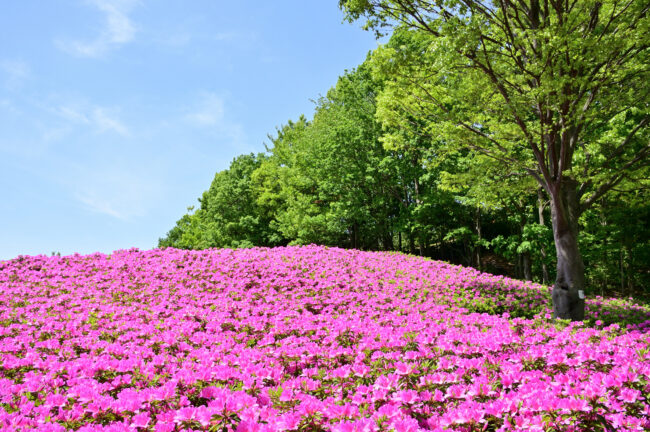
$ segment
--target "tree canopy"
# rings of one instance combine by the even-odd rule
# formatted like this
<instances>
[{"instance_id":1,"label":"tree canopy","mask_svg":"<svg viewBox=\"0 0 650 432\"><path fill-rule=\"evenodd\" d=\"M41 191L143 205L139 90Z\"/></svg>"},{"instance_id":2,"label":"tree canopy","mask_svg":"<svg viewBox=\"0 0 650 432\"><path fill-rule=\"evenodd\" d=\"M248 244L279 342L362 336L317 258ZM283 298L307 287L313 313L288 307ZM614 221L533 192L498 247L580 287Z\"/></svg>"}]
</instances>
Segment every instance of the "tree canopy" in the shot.
<instances>
[{"instance_id":1,"label":"tree canopy","mask_svg":"<svg viewBox=\"0 0 650 432\"><path fill-rule=\"evenodd\" d=\"M362 65L343 74L327 94L317 99L314 117L289 121L270 136L266 154L239 156L227 170L221 171L199 201L201 206L182 217L159 245L189 248L266 246L313 243L363 249L405 251L472 266L497 273L546 282L555 278L554 296L556 317L581 319L584 293L644 294L650 278L648 267L648 153L648 5L638 1L535 1L523 2L344 0L339 2L350 20L365 19L365 24L379 33L393 31L388 41L371 53Z\"/></svg>"},{"instance_id":2,"label":"tree canopy","mask_svg":"<svg viewBox=\"0 0 650 432\"><path fill-rule=\"evenodd\" d=\"M536 180L549 197L557 260L557 276L553 295L555 316L580 320L584 314L584 266L579 247L579 216L606 193L625 180L638 181L645 176L649 151L648 116L648 4L640 1L532 1L528 2L455 0L426 1L416 0L340 0L350 20L366 16L366 26L380 30L386 26L415 30L424 36L420 56L431 60L411 62L406 56L406 69L397 66L395 76L411 99L403 104L407 116L428 116L450 127L445 135L448 141L482 154L507 167L510 175L527 174ZM398 64L405 56L392 56Z\"/></svg>"}]
</instances>

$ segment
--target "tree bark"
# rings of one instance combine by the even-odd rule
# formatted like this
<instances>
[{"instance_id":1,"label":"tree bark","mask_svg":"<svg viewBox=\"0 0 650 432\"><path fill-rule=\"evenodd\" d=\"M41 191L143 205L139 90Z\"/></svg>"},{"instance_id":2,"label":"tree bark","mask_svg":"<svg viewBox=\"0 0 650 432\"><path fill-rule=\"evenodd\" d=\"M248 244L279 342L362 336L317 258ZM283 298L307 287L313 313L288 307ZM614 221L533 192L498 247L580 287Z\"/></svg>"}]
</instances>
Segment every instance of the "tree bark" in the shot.
<instances>
[{"instance_id":1,"label":"tree bark","mask_svg":"<svg viewBox=\"0 0 650 432\"><path fill-rule=\"evenodd\" d=\"M623 253L623 248L622 243L621 241L621 245L619 248L619 262L620 278L621 290L621 294L623 294L625 290L625 281Z\"/></svg>"},{"instance_id":2,"label":"tree bark","mask_svg":"<svg viewBox=\"0 0 650 432\"><path fill-rule=\"evenodd\" d=\"M519 254L520 258L521 268L521 275L526 280L532 281L532 262L530 254L530 251L527 250ZM524 238L525 224L526 221L523 212L525 208L522 202L520 213L520 238L523 243Z\"/></svg>"},{"instance_id":3,"label":"tree bark","mask_svg":"<svg viewBox=\"0 0 650 432\"><path fill-rule=\"evenodd\" d=\"M383 239L384 246L384 250L390 251L395 250L392 236L392 232L385 232L384 235L384 241Z\"/></svg>"},{"instance_id":4,"label":"tree bark","mask_svg":"<svg viewBox=\"0 0 650 432\"><path fill-rule=\"evenodd\" d=\"M527 251L522 253L522 257L523 261L522 265L523 267L523 271L524 279L530 281L532 281L532 261L530 256L530 252Z\"/></svg>"},{"instance_id":5,"label":"tree bark","mask_svg":"<svg viewBox=\"0 0 650 432\"><path fill-rule=\"evenodd\" d=\"M415 243L412 232L410 232L409 234L408 232L409 251L410 254L415 255Z\"/></svg>"},{"instance_id":6,"label":"tree bark","mask_svg":"<svg viewBox=\"0 0 650 432\"><path fill-rule=\"evenodd\" d=\"M481 252L481 248L480 244L482 240L482 230L480 218L480 207L477 206L475 213L475 228L477 233L478 241L476 247L476 259L477 269L482 272Z\"/></svg>"},{"instance_id":7,"label":"tree bark","mask_svg":"<svg viewBox=\"0 0 650 432\"><path fill-rule=\"evenodd\" d=\"M542 273L542 283L546 286L549 282L549 276L548 269L546 263L546 251L543 245L540 248L540 252L542 259L541 265ZM539 224L543 226L545 225L544 214L544 203L543 192L541 188L538 191L538 210Z\"/></svg>"},{"instance_id":8,"label":"tree bark","mask_svg":"<svg viewBox=\"0 0 650 432\"><path fill-rule=\"evenodd\" d=\"M554 318L569 319L573 321L580 321L584 319L584 293L585 283L583 262L578 245L578 232L579 203L577 193L577 182L571 178L566 178L550 187L552 222L557 258L557 275L552 294Z\"/></svg>"},{"instance_id":9,"label":"tree bark","mask_svg":"<svg viewBox=\"0 0 650 432\"><path fill-rule=\"evenodd\" d=\"M416 208L418 208L422 203L420 195L420 185L419 180L417 176L415 176L414 181L414 188L415 200ZM420 228L418 231L418 235L419 255L422 256L424 255L425 242L423 236L422 230Z\"/></svg>"},{"instance_id":10,"label":"tree bark","mask_svg":"<svg viewBox=\"0 0 650 432\"><path fill-rule=\"evenodd\" d=\"M352 231L352 246L354 249L358 249L359 245L358 225L356 222L353 224Z\"/></svg>"}]
</instances>

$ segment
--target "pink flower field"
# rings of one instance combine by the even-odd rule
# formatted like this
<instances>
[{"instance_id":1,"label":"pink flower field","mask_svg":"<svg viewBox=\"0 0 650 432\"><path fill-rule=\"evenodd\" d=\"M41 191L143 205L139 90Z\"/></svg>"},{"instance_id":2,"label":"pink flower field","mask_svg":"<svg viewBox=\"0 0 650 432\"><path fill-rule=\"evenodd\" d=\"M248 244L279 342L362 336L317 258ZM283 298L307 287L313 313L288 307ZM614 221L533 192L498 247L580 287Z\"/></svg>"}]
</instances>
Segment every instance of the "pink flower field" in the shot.
<instances>
[{"instance_id":1,"label":"pink flower field","mask_svg":"<svg viewBox=\"0 0 650 432\"><path fill-rule=\"evenodd\" d=\"M410 256L309 246L268 249L185 251L171 249L57 257L21 257L0 263L0 430L5 431L359 431L635 431L650 430L650 310L627 301L589 300L586 323L551 322L548 309L549 288L479 273L474 270Z\"/></svg>"}]
</instances>

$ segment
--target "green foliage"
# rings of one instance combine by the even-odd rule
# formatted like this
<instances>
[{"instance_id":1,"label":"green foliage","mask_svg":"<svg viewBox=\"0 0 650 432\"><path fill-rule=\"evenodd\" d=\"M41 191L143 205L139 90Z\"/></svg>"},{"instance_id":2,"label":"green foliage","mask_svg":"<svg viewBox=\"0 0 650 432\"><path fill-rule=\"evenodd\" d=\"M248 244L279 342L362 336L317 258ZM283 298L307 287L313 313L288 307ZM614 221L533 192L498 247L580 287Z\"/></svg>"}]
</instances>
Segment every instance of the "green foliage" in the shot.
<instances>
[{"instance_id":1,"label":"green foliage","mask_svg":"<svg viewBox=\"0 0 650 432\"><path fill-rule=\"evenodd\" d=\"M483 3L469 0L449 1L340 0L351 21L365 16L367 26L381 33L394 30L388 42L372 52L360 67L344 73L326 95L317 100L314 117L290 121L270 136L266 154L239 156L226 171L218 172L197 209L189 208L159 245L187 248L270 246L313 243L373 250L396 250L423 255L536 281L554 277L556 261L551 212L551 186L563 187L562 177L575 180L580 201L579 242L586 266L587 294L647 295L650 284L650 245L648 191L647 67L648 19L637 1L624 10L615 2L586 0L561 13L542 12L547 20L534 25L534 13L522 13L521 6L494 5L491 14L480 8ZM501 313L511 306L476 300L475 311ZM522 38L510 33L503 20L508 20ZM515 23L515 11L523 22ZM533 312L521 310L521 317Z\"/></svg>"},{"instance_id":2,"label":"green foliage","mask_svg":"<svg viewBox=\"0 0 650 432\"><path fill-rule=\"evenodd\" d=\"M392 41L376 51L377 71L389 76L377 110L385 125L402 127L432 137L437 133L441 158L455 161L455 166L439 174L444 185L451 190L464 190L462 200L487 207L519 207L520 239L501 239L493 244L506 252L521 254L528 263L536 246L526 233L526 217L518 198L533 195L538 183L549 198L557 257L557 283L574 293L585 288L585 272L580 251L580 215L622 183L643 183L647 176L650 135L647 126L650 119L647 100L650 78L648 64L650 20L645 2L626 2L591 0L565 3L487 2L471 0L339 0L350 21L365 18L365 26L381 33L388 27L396 29ZM390 137L387 142L400 143L400 139Z\"/></svg>"},{"instance_id":3,"label":"green foliage","mask_svg":"<svg viewBox=\"0 0 650 432\"><path fill-rule=\"evenodd\" d=\"M443 178L452 185L465 185L471 195L490 201L491 195L505 189L516 192L534 189L533 176L547 185L561 173L582 182L581 191L585 208L626 176L643 177L639 170L648 152L648 111L644 100L648 93L647 46L647 18L640 1L626 6L611 2L579 1L572 9L542 14L549 21L535 24L531 22L536 16L521 6L498 6L489 14L477 1L369 1L351 0L340 2L352 20L365 15L369 26L399 23L389 43L377 50L374 57L377 69L391 78L379 100L378 114L384 124L417 130L420 134L444 137L442 151L445 158L464 149L462 157L469 158L460 169ZM515 21L514 15L520 13L527 18L522 22ZM526 38L509 33L514 30L525 32ZM569 135L573 141L565 145L561 141ZM561 149L565 158L561 164L558 158ZM399 142L398 138L388 137L389 143ZM630 170L624 176L619 169Z\"/></svg>"},{"instance_id":4,"label":"green foliage","mask_svg":"<svg viewBox=\"0 0 650 432\"><path fill-rule=\"evenodd\" d=\"M249 154L235 158L228 169L217 173L210 187L199 200L200 208L193 212L193 208L179 220L165 238L160 239L159 246L187 249L203 249L213 247L228 247L232 248L251 247L258 245L269 246L282 244L283 240L271 224L263 208L257 204L257 189L253 188L252 177L255 170L260 167L266 156Z\"/></svg>"},{"instance_id":5,"label":"green foliage","mask_svg":"<svg viewBox=\"0 0 650 432\"><path fill-rule=\"evenodd\" d=\"M376 95L381 89L381 83L372 79L367 67L363 65L356 70L346 73L326 95L318 100L314 120L308 123L303 119L280 129L269 151L271 155L255 175L260 189L260 204L274 213L274 225L294 244L316 243L373 249L393 249L393 232L395 228L392 215L399 205L398 160L386 151L380 141L381 129L375 118Z\"/></svg>"},{"instance_id":6,"label":"green foliage","mask_svg":"<svg viewBox=\"0 0 650 432\"><path fill-rule=\"evenodd\" d=\"M587 277L593 293L602 295L613 290L620 296L650 299L650 273L647 268L650 261L650 227L647 222L650 218L650 206L647 191L636 185L635 194L617 192L606 200L602 200L593 208L583 214L581 221L584 228L581 246L584 251L585 261L587 265Z\"/></svg>"}]
</instances>

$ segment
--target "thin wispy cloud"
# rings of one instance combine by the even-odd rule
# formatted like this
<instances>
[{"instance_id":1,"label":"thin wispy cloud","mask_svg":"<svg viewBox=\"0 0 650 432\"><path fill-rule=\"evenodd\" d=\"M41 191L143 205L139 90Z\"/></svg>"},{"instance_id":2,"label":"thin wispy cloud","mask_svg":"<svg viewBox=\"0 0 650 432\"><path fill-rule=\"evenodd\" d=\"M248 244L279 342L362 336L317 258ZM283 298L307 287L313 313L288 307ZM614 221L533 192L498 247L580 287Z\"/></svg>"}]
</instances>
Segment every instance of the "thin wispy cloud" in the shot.
<instances>
[{"instance_id":1,"label":"thin wispy cloud","mask_svg":"<svg viewBox=\"0 0 650 432\"><path fill-rule=\"evenodd\" d=\"M76 56L96 58L104 55L110 50L133 40L136 32L136 28L129 15L136 2L135 0L92 0L88 2L104 14L104 23L97 36L93 39L89 41L75 40L56 40L55 43L61 49Z\"/></svg>"},{"instance_id":2,"label":"thin wispy cloud","mask_svg":"<svg viewBox=\"0 0 650 432\"><path fill-rule=\"evenodd\" d=\"M29 77L31 74L31 70L29 66L26 62L19 60L4 60L0 62L0 67L4 80L4 88L11 90L15 90L21 86Z\"/></svg>"},{"instance_id":3,"label":"thin wispy cloud","mask_svg":"<svg viewBox=\"0 0 650 432\"><path fill-rule=\"evenodd\" d=\"M16 115L21 113L21 112L10 99L0 99L0 109L3 110L8 113Z\"/></svg>"},{"instance_id":4,"label":"thin wispy cloud","mask_svg":"<svg viewBox=\"0 0 650 432\"><path fill-rule=\"evenodd\" d=\"M243 126L238 122L233 120L228 116L224 99L216 94L208 92L201 94L196 104L186 111L184 118L185 122L193 126L204 130L214 136L228 141L230 145L247 151L246 135Z\"/></svg>"},{"instance_id":5,"label":"thin wispy cloud","mask_svg":"<svg viewBox=\"0 0 650 432\"><path fill-rule=\"evenodd\" d=\"M116 133L123 136L129 136L130 133L127 127L119 120L115 117L106 112L106 110L102 108L97 107L93 109L92 118L93 123L99 132L104 132L108 131Z\"/></svg>"},{"instance_id":6,"label":"thin wispy cloud","mask_svg":"<svg viewBox=\"0 0 650 432\"><path fill-rule=\"evenodd\" d=\"M91 193L76 193L75 198L84 205L86 209L92 212L103 214L121 220L129 220L128 216L122 211L114 206L114 204L104 198L95 195Z\"/></svg>"},{"instance_id":7,"label":"thin wispy cloud","mask_svg":"<svg viewBox=\"0 0 650 432\"><path fill-rule=\"evenodd\" d=\"M51 127L47 127L42 130L40 135L40 139L43 144L45 148L52 143L55 143L64 139L69 136L72 130L71 126L63 125L65 126Z\"/></svg>"},{"instance_id":8,"label":"thin wispy cloud","mask_svg":"<svg viewBox=\"0 0 650 432\"><path fill-rule=\"evenodd\" d=\"M97 167L93 170L86 167L74 169L72 173L76 179L72 182L74 198L88 211L106 215L124 221L129 221L146 215L150 207L159 195L159 180L150 173L130 169L126 166L112 166Z\"/></svg>"},{"instance_id":9,"label":"thin wispy cloud","mask_svg":"<svg viewBox=\"0 0 650 432\"><path fill-rule=\"evenodd\" d=\"M62 105L55 108L54 111L58 116L70 122L75 123L89 124L90 122L89 118L79 109L75 107Z\"/></svg>"},{"instance_id":10,"label":"thin wispy cloud","mask_svg":"<svg viewBox=\"0 0 650 432\"><path fill-rule=\"evenodd\" d=\"M236 45L244 48L248 48L255 44L258 39L257 33L251 32L245 32L225 31L216 33L201 31L202 32L193 31L191 25L185 24L176 29L165 29L154 39L156 43L168 48L184 48L192 43L197 44L209 44L216 47L223 47L227 45Z\"/></svg>"},{"instance_id":11,"label":"thin wispy cloud","mask_svg":"<svg viewBox=\"0 0 650 432\"><path fill-rule=\"evenodd\" d=\"M201 101L185 115L185 119L196 126L207 127L217 126L224 123L224 103L223 99L216 95L211 93L206 93L201 96Z\"/></svg>"},{"instance_id":12,"label":"thin wispy cloud","mask_svg":"<svg viewBox=\"0 0 650 432\"><path fill-rule=\"evenodd\" d=\"M60 105L53 110L56 115L67 122L77 125L85 125L91 128L98 133L115 133L124 136L130 136L131 134L129 129L118 117L113 110L99 106L86 106Z\"/></svg>"},{"instance_id":13,"label":"thin wispy cloud","mask_svg":"<svg viewBox=\"0 0 650 432\"><path fill-rule=\"evenodd\" d=\"M126 145L133 137L133 131L122 119L123 108L116 106L102 106L68 97L55 96L41 100L28 99L18 106L9 99L0 97L0 113L2 118L10 127L0 128L0 152L8 153L27 160L37 160L45 158L62 145L68 148L102 142Z\"/></svg>"}]
</instances>

